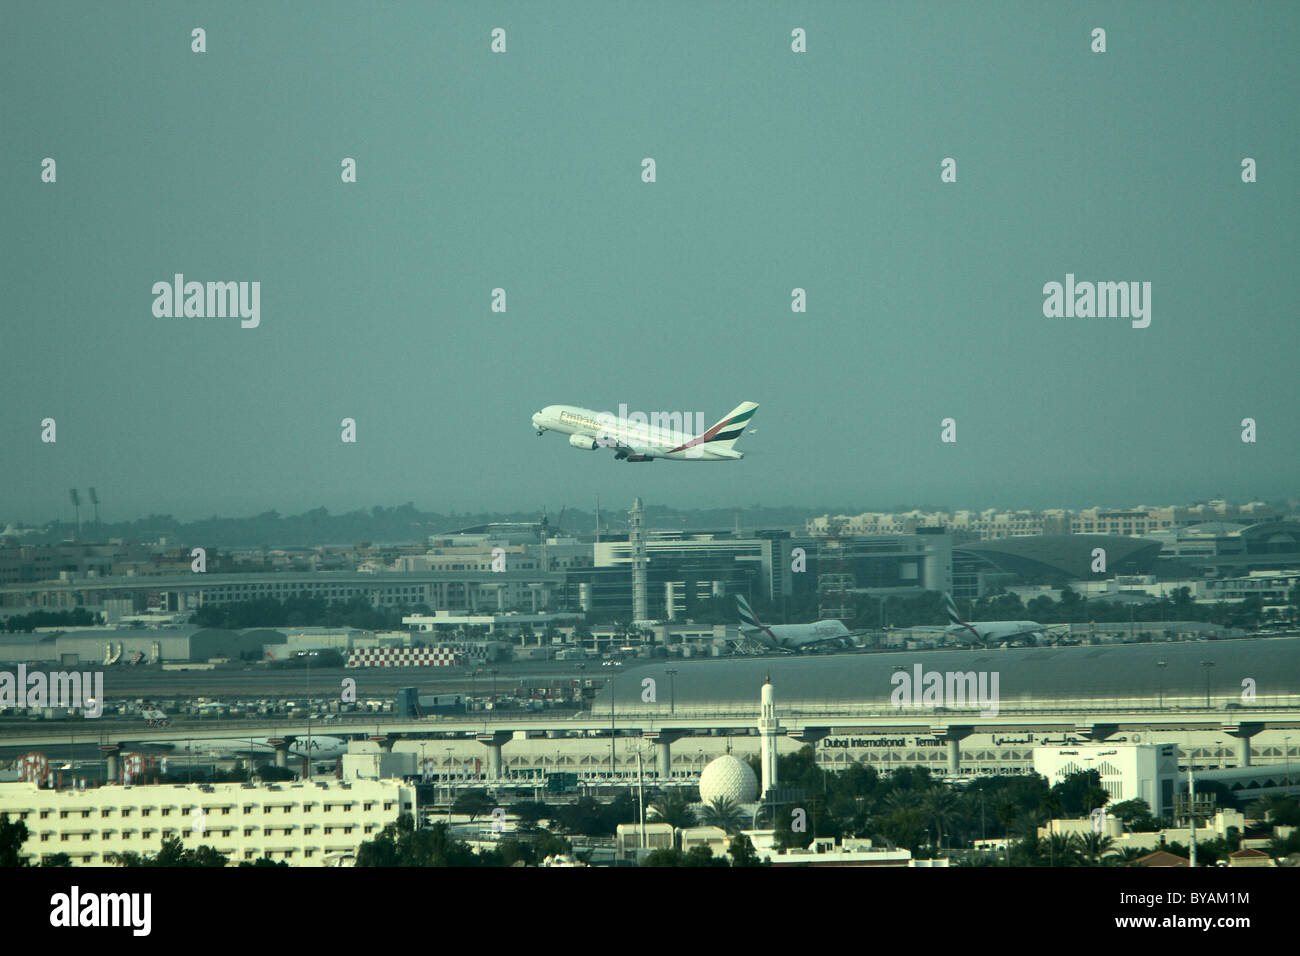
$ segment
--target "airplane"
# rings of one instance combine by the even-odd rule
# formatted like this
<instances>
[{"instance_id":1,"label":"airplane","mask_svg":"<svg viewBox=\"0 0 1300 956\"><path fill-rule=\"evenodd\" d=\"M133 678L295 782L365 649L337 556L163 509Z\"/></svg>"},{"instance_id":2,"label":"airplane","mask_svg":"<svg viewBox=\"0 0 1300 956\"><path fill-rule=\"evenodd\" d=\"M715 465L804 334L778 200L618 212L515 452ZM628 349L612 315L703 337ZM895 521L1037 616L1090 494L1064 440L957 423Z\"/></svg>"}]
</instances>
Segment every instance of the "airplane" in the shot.
<instances>
[{"instance_id":1,"label":"airplane","mask_svg":"<svg viewBox=\"0 0 1300 956\"><path fill-rule=\"evenodd\" d=\"M851 633L840 620L825 620L807 624L763 625L758 619L744 596L737 595L741 632L744 637L755 640L778 650L791 651L809 649L816 645L831 643L852 645Z\"/></svg>"},{"instance_id":2,"label":"airplane","mask_svg":"<svg viewBox=\"0 0 1300 956\"><path fill-rule=\"evenodd\" d=\"M140 717L145 720L149 726L165 727L170 725L170 718L160 709L148 705L140 711Z\"/></svg>"},{"instance_id":3,"label":"airplane","mask_svg":"<svg viewBox=\"0 0 1300 956\"><path fill-rule=\"evenodd\" d=\"M620 419L611 414L568 405L547 406L532 416L532 423L539 437L547 430L568 434L570 445L583 450L594 450L599 447L610 447L616 450L615 459L633 462L647 462L655 459L716 461L742 459L745 455L732 447L744 432L758 405L752 402L743 402L699 436L678 429Z\"/></svg>"},{"instance_id":4,"label":"airplane","mask_svg":"<svg viewBox=\"0 0 1300 956\"><path fill-rule=\"evenodd\" d=\"M197 739L190 741L140 741L145 745L164 747L170 746L175 753L183 753L229 759L251 756L274 756L275 749L266 737L237 738ZM289 756L296 758L310 757L314 761L337 760L347 752L348 742L345 738L311 735L309 748L307 735L296 735L284 738L289 742Z\"/></svg>"},{"instance_id":5,"label":"airplane","mask_svg":"<svg viewBox=\"0 0 1300 956\"><path fill-rule=\"evenodd\" d=\"M951 594L944 592L944 604L947 615L952 624L944 629L944 633L954 638L967 641L973 645L1005 644L1017 639L1034 643L1043 643L1045 633L1060 625L1050 627L1031 621L1000 621L964 622L959 615Z\"/></svg>"}]
</instances>

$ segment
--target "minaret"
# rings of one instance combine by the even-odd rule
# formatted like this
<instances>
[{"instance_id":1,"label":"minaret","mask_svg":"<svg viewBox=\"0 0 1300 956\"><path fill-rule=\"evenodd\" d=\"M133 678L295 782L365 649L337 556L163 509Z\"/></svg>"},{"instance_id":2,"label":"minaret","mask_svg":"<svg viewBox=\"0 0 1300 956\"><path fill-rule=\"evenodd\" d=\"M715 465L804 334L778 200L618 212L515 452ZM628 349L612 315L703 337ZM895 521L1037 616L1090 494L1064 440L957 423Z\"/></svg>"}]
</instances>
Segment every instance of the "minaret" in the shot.
<instances>
[{"instance_id":1,"label":"minaret","mask_svg":"<svg viewBox=\"0 0 1300 956\"><path fill-rule=\"evenodd\" d=\"M642 621L648 619L648 597L647 593L646 552L643 523L643 508L641 498L636 496L630 518L629 541L632 553L633 583L633 621Z\"/></svg>"},{"instance_id":2,"label":"minaret","mask_svg":"<svg viewBox=\"0 0 1300 956\"><path fill-rule=\"evenodd\" d=\"M765 679L761 692L761 710L758 725L761 747L761 770L760 797L766 797L777 785L777 749L776 742L781 729L775 710L774 693L769 674Z\"/></svg>"}]
</instances>

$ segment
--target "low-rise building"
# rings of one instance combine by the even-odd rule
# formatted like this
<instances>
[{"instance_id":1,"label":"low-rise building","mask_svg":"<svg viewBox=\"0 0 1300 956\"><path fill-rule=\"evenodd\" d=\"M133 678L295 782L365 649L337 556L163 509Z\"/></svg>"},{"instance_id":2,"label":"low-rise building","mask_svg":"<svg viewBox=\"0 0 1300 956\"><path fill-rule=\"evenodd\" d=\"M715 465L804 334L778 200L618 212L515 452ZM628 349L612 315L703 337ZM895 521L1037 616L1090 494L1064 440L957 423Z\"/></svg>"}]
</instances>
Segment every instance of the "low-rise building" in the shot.
<instances>
[{"instance_id":1,"label":"low-rise building","mask_svg":"<svg viewBox=\"0 0 1300 956\"><path fill-rule=\"evenodd\" d=\"M373 838L403 813L415 813L415 789L394 780L354 779L271 784L230 783L132 786L111 785L90 789L45 789L28 782L0 783L0 813L25 823L30 833L21 851L33 865L51 854L66 853L75 865L112 865L109 854L157 854L164 839L179 837L188 849L207 844L228 857L231 865L264 857L293 866L327 866L353 858L362 842Z\"/></svg>"}]
</instances>

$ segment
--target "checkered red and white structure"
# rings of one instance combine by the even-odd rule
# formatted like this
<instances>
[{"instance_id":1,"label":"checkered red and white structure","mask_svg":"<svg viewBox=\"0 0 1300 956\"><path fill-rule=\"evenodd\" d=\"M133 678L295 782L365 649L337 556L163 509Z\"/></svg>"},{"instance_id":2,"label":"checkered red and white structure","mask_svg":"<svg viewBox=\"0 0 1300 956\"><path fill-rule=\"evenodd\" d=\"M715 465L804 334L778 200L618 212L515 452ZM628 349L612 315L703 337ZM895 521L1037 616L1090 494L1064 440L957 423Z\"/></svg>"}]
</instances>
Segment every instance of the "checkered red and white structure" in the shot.
<instances>
[{"instance_id":1,"label":"checkered red and white structure","mask_svg":"<svg viewBox=\"0 0 1300 956\"><path fill-rule=\"evenodd\" d=\"M351 668L358 667L413 667L436 666L464 666L464 655L453 648L357 648L350 652L346 666Z\"/></svg>"}]
</instances>

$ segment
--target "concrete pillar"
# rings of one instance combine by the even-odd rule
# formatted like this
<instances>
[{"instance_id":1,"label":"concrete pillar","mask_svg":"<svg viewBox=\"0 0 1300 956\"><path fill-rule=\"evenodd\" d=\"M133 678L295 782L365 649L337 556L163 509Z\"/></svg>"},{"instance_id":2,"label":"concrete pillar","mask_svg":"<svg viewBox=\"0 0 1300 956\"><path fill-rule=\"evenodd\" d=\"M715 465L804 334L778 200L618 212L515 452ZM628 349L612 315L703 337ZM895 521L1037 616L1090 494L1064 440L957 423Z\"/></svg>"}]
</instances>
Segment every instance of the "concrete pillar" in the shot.
<instances>
[{"instance_id":1,"label":"concrete pillar","mask_svg":"<svg viewBox=\"0 0 1300 956\"><path fill-rule=\"evenodd\" d=\"M114 784L119 782L120 778L120 763L119 759L120 747L113 745L105 745L100 747L105 756L106 764L106 777L105 782L109 784Z\"/></svg>"},{"instance_id":2,"label":"concrete pillar","mask_svg":"<svg viewBox=\"0 0 1300 956\"><path fill-rule=\"evenodd\" d=\"M488 756L489 778L495 781L502 779L502 748L505 743L513 739L513 731L496 731L487 733L480 733L476 735L476 739L488 747Z\"/></svg>"},{"instance_id":3,"label":"concrete pillar","mask_svg":"<svg viewBox=\"0 0 1300 956\"><path fill-rule=\"evenodd\" d=\"M806 744L815 745L822 739L830 734L832 728L826 727L806 727L801 730L791 730L787 733L790 738Z\"/></svg>"},{"instance_id":4,"label":"concrete pillar","mask_svg":"<svg viewBox=\"0 0 1300 956\"><path fill-rule=\"evenodd\" d=\"M397 735L391 734L386 735L373 736L368 739L377 744L382 753L392 753L395 742L399 739Z\"/></svg>"},{"instance_id":5,"label":"concrete pillar","mask_svg":"<svg viewBox=\"0 0 1300 956\"><path fill-rule=\"evenodd\" d=\"M288 755L290 744L289 740L282 738L268 738L268 744L273 747L275 754L275 765L279 768L287 768Z\"/></svg>"},{"instance_id":6,"label":"concrete pillar","mask_svg":"<svg viewBox=\"0 0 1300 956\"><path fill-rule=\"evenodd\" d=\"M1223 727L1224 733L1237 739L1237 749L1238 767L1251 766L1251 751L1250 744L1251 738L1261 732L1264 728L1263 723L1244 723L1228 724Z\"/></svg>"},{"instance_id":7,"label":"concrete pillar","mask_svg":"<svg viewBox=\"0 0 1300 956\"><path fill-rule=\"evenodd\" d=\"M656 771L659 778L665 780L670 779L672 775L671 768L671 744L662 740L656 743Z\"/></svg>"},{"instance_id":8,"label":"concrete pillar","mask_svg":"<svg viewBox=\"0 0 1300 956\"><path fill-rule=\"evenodd\" d=\"M1100 742L1104 741L1117 732L1119 727L1115 724L1091 723L1093 724L1078 723L1075 729L1075 733L1093 742Z\"/></svg>"},{"instance_id":9,"label":"concrete pillar","mask_svg":"<svg viewBox=\"0 0 1300 956\"><path fill-rule=\"evenodd\" d=\"M644 732L642 738L648 742L653 743L656 749L656 774L661 779L666 780L671 778L671 745L684 735L681 730L660 730L656 731Z\"/></svg>"},{"instance_id":10,"label":"concrete pillar","mask_svg":"<svg viewBox=\"0 0 1300 956\"><path fill-rule=\"evenodd\" d=\"M946 743L948 748L948 775L957 776L960 772L960 741L973 734L973 728L969 726L947 726L945 727L933 727L931 733L935 736Z\"/></svg>"}]
</instances>

